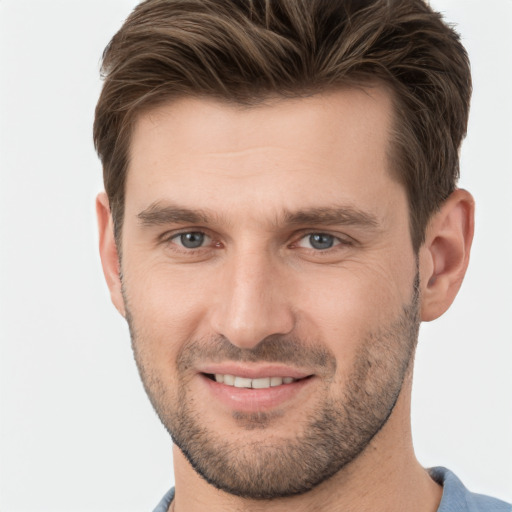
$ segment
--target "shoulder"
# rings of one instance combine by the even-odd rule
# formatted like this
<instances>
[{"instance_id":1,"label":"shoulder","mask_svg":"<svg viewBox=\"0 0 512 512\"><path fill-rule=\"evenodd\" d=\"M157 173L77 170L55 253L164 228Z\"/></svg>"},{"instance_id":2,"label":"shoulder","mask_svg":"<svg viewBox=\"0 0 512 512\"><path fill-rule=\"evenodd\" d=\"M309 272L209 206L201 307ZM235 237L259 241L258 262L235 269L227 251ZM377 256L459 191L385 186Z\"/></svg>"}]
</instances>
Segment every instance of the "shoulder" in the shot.
<instances>
[{"instance_id":1,"label":"shoulder","mask_svg":"<svg viewBox=\"0 0 512 512\"><path fill-rule=\"evenodd\" d=\"M171 503L174 498L175 490L174 486L173 488L172 488L168 491L153 511L154 512L168 512L169 507Z\"/></svg>"},{"instance_id":2,"label":"shoulder","mask_svg":"<svg viewBox=\"0 0 512 512\"><path fill-rule=\"evenodd\" d=\"M455 474L443 467L436 467L429 469L430 476L438 483L443 486L443 496L439 507L438 512L512 512L512 505L498 499L483 495L470 492L462 483Z\"/></svg>"}]
</instances>

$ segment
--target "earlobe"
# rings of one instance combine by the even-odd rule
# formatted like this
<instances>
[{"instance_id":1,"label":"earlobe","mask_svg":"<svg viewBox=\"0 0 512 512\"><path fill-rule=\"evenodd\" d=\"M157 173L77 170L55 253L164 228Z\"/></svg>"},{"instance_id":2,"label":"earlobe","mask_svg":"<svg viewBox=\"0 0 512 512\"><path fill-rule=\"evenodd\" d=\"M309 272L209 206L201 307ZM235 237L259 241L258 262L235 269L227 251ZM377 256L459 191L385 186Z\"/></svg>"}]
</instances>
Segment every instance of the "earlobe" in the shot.
<instances>
[{"instance_id":1,"label":"earlobe","mask_svg":"<svg viewBox=\"0 0 512 512\"><path fill-rule=\"evenodd\" d=\"M113 223L108 200L106 193L102 192L96 197L96 208L99 236L99 248L103 271L110 293L112 302L121 315L125 317L125 312L120 275L120 265L118 253L114 235Z\"/></svg>"},{"instance_id":2,"label":"earlobe","mask_svg":"<svg viewBox=\"0 0 512 512\"><path fill-rule=\"evenodd\" d=\"M449 308L460 288L467 269L474 230L474 200L470 193L462 189L456 189L445 202L439 212L434 215L427 228L425 241L420 250L420 269L422 293L421 308L421 317L423 321L430 321L439 317Z\"/></svg>"}]
</instances>

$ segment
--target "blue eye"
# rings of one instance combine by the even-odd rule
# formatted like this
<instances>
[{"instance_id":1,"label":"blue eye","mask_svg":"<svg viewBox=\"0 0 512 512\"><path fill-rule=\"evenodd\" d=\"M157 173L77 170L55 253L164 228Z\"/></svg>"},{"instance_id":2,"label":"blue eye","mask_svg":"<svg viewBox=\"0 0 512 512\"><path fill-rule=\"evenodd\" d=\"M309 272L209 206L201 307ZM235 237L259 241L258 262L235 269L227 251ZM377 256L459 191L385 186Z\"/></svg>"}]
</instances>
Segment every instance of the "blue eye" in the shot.
<instances>
[{"instance_id":1,"label":"blue eye","mask_svg":"<svg viewBox=\"0 0 512 512\"><path fill-rule=\"evenodd\" d=\"M211 241L210 237L201 232L187 232L185 233L177 234L171 239L174 243L188 249L194 249L202 247L206 242Z\"/></svg>"},{"instance_id":2,"label":"blue eye","mask_svg":"<svg viewBox=\"0 0 512 512\"><path fill-rule=\"evenodd\" d=\"M306 236L299 241L299 246L307 248L311 248L317 250L326 250L331 248L341 243L339 239L331 235L324 233L313 233Z\"/></svg>"}]
</instances>

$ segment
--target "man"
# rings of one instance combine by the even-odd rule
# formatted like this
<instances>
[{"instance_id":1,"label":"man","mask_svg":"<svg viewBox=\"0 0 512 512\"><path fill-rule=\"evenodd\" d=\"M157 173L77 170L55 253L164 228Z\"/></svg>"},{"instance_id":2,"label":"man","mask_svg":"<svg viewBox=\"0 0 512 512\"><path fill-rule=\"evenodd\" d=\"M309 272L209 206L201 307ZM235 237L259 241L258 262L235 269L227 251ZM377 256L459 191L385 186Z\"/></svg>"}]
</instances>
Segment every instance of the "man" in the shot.
<instances>
[{"instance_id":1,"label":"man","mask_svg":"<svg viewBox=\"0 0 512 512\"><path fill-rule=\"evenodd\" d=\"M444 313L456 296L467 268L473 232L474 203L469 192L456 188L459 147L466 130L471 87L468 58L455 33L421 0L351 2L321 0L239 1L149 0L139 5L110 43L104 57L105 82L96 112L94 139L103 164L106 193L97 198L102 264L114 304L129 324L135 358L148 396L174 441L175 486L155 510L414 510L419 512L458 510L511 510L504 502L468 493L452 472L441 468L425 471L414 457L409 420L413 361L420 321L431 321Z\"/></svg>"}]
</instances>

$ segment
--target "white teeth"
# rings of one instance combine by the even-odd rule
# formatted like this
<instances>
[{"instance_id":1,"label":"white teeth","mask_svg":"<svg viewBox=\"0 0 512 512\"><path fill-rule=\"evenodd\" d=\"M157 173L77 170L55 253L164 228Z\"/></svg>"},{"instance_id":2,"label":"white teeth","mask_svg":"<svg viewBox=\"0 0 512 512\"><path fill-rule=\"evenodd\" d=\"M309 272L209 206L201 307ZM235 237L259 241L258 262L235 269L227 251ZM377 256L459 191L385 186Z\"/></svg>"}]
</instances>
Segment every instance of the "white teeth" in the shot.
<instances>
[{"instance_id":1,"label":"white teeth","mask_svg":"<svg viewBox=\"0 0 512 512\"><path fill-rule=\"evenodd\" d=\"M252 386L252 379L248 378L238 377L239 376L235 377L234 386L238 388L251 388Z\"/></svg>"},{"instance_id":2,"label":"white teeth","mask_svg":"<svg viewBox=\"0 0 512 512\"><path fill-rule=\"evenodd\" d=\"M214 374L215 381L229 386L233 386L239 388L247 388L262 389L279 386L285 384L289 384L299 379L297 379L290 377L269 377L252 379L226 374Z\"/></svg>"},{"instance_id":3,"label":"white teeth","mask_svg":"<svg viewBox=\"0 0 512 512\"><path fill-rule=\"evenodd\" d=\"M224 384L231 385L229 386L234 386L235 381L235 377L231 375L225 375L224 374L223 379Z\"/></svg>"},{"instance_id":4,"label":"white teeth","mask_svg":"<svg viewBox=\"0 0 512 512\"><path fill-rule=\"evenodd\" d=\"M283 384L283 379L280 377L271 377L270 380L270 386L272 387L279 386Z\"/></svg>"},{"instance_id":5,"label":"white teeth","mask_svg":"<svg viewBox=\"0 0 512 512\"><path fill-rule=\"evenodd\" d=\"M263 378L253 379L252 382L252 388L258 389L262 389L270 387L270 379L268 376L267 378Z\"/></svg>"}]
</instances>

